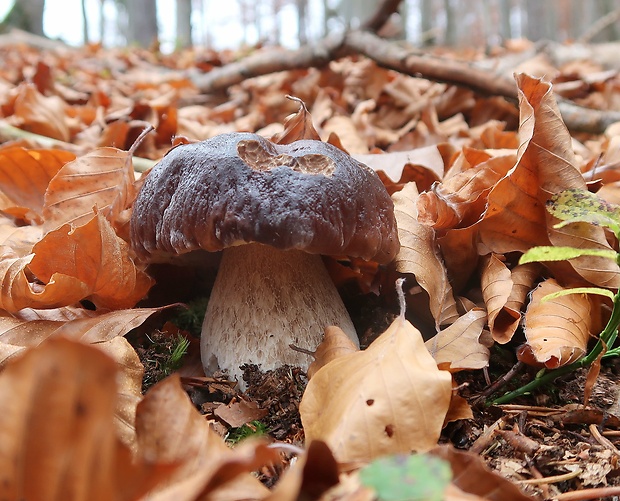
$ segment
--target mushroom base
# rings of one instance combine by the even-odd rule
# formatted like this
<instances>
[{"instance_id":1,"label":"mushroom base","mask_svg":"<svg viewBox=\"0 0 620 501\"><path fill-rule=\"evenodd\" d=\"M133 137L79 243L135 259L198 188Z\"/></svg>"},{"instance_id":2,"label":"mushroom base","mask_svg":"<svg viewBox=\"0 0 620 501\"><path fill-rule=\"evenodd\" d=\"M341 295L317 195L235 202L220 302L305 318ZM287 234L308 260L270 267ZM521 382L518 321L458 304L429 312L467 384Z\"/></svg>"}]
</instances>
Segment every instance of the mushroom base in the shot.
<instances>
[{"instance_id":1,"label":"mushroom base","mask_svg":"<svg viewBox=\"0 0 620 501\"><path fill-rule=\"evenodd\" d=\"M358 345L358 338L348 313L323 263L321 256L296 250L280 251L268 246L252 243L225 249L208 305L202 329L201 344L201 357L206 374L213 374L218 368L227 372L231 378L237 378L244 387L240 365L246 363L258 364L265 371L287 364L307 369L312 360L310 356L291 349L290 344L313 352L322 340L326 326L337 325Z\"/></svg>"}]
</instances>

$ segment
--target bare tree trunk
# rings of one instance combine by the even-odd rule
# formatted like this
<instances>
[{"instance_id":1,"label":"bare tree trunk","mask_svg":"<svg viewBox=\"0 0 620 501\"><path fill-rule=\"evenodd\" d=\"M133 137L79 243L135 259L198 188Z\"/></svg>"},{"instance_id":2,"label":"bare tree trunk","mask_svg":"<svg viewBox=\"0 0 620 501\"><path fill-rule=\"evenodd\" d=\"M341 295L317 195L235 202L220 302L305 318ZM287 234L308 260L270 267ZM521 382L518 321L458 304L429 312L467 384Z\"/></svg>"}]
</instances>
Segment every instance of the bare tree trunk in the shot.
<instances>
[{"instance_id":1,"label":"bare tree trunk","mask_svg":"<svg viewBox=\"0 0 620 501\"><path fill-rule=\"evenodd\" d=\"M191 22L192 10L192 0L176 0L176 43L179 48L184 48L192 46L192 26Z\"/></svg>"},{"instance_id":2,"label":"bare tree trunk","mask_svg":"<svg viewBox=\"0 0 620 501\"><path fill-rule=\"evenodd\" d=\"M513 38L513 32L511 22L511 0L499 0L499 4L500 28L500 34L501 38L505 40Z\"/></svg>"},{"instance_id":3,"label":"bare tree trunk","mask_svg":"<svg viewBox=\"0 0 620 501\"><path fill-rule=\"evenodd\" d=\"M149 0L127 0L128 18L128 42L137 44L144 47L148 47L158 42L158 32L156 6L156 2Z\"/></svg>"},{"instance_id":4,"label":"bare tree trunk","mask_svg":"<svg viewBox=\"0 0 620 501\"><path fill-rule=\"evenodd\" d=\"M43 25L43 16L45 0L17 0L2 22L2 31L5 31L12 27L18 28L40 36L44 36Z\"/></svg>"},{"instance_id":5,"label":"bare tree trunk","mask_svg":"<svg viewBox=\"0 0 620 501\"><path fill-rule=\"evenodd\" d=\"M456 14L455 9L458 9L458 5L455 6L451 0L444 0L444 7L446 19L445 37L445 41L446 45L450 46L454 46L458 44L459 39L458 32L458 26L456 20Z\"/></svg>"},{"instance_id":6,"label":"bare tree trunk","mask_svg":"<svg viewBox=\"0 0 620 501\"><path fill-rule=\"evenodd\" d=\"M434 15L433 0L421 0L421 41L423 46L431 46L436 44L436 35L435 31L436 27L434 21L435 16Z\"/></svg>"},{"instance_id":7,"label":"bare tree trunk","mask_svg":"<svg viewBox=\"0 0 620 501\"><path fill-rule=\"evenodd\" d=\"M88 21L88 18L86 10L86 0L82 0L81 3L82 16L83 26L83 42L86 46L90 41Z\"/></svg>"},{"instance_id":8,"label":"bare tree trunk","mask_svg":"<svg viewBox=\"0 0 620 501\"><path fill-rule=\"evenodd\" d=\"M296 0L297 7L298 19L298 39L300 47L307 44L308 40L307 35L307 0Z\"/></svg>"}]
</instances>

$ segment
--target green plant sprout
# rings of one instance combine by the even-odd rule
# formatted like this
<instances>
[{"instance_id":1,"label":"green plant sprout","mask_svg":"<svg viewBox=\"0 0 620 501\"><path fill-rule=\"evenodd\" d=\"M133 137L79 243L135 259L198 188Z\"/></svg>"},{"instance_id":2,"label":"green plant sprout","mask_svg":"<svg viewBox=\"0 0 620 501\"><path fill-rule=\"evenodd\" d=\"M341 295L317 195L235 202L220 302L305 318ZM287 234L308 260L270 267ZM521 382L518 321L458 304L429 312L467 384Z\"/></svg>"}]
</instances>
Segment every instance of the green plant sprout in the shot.
<instances>
[{"instance_id":1,"label":"green plant sprout","mask_svg":"<svg viewBox=\"0 0 620 501\"><path fill-rule=\"evenodd\" d=\"M180 368L182 360L187 352L190 342L187 338L179 334L175 339L169 357L164 361L162 369L166 377L175 371Z\"/></svg>"},{"instance_id":2,"label":"green plant sprout","mask_svg":"<svg viewBox=\"0 0 620 501\"><path fill-rule=\"evenodd\" d=\"M603 351L603 358L620 356L620 347L612 348L617 338L620 321L620 290L613 292L607 289L595 287L579 287L558 292L544 297L543 301L569 294L598 294L612 299L612 313L606 325L600 334L596 344L588 354L574 362L553 370L542 369L531 382L492 401L496 405L505 404L542 386L550 383L558 377L580 368L587 367L596 361ZM547 211L562 221L553 227L560 228L573 223L587 223L607 228L613 232L617 240L620 241L620 206L606 202L595 194L582 189L569 189L554 195L547 203ZM611 259L620 265L620 253L610 249L582 249L570 247L539 246L531 249L522 255L519 263L554 261L561 261L583 256L597 256Z\"/></svg>"},{"instance_id":3,"label":"green plant sprout","mask_svg":"<svg viewBox=\"0 0 620 501\"><path fill-rule=\"evenodd\" d=\"M258 420L254 420L237 428L232 428L225 437L225 441L232 445L236 445L240 442L250 437L260 437L268 434L269 430L265 424Z\"/></svg>"}]
</instances>

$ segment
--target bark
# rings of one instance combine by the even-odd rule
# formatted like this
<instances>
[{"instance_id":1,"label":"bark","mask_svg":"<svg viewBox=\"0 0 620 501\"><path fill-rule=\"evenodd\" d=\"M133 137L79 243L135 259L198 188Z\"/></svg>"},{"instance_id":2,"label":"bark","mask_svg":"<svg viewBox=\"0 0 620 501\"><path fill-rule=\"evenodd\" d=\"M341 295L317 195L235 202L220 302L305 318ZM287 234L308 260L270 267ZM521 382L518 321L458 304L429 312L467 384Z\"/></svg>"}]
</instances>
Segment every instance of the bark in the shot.
<instances>
[{"instance_id":1,"label":"bark","mask_svg":"<svg viewBox=\"0 0 620 501\"><path fill-rule=\"evenodd\" d=\"M176 43L179 48L186 48L192 46L192 26L191 22L192 8L192 0L176 0Z\"/></svg>"},{"instance_id":2,"label":"bark","mask_svg":"<svg viewBox=\"0 0 620 501\"><path fill-rule=\"evenodd\" d=\"M17 0L2 22L1 27L1 31L5 32L13 28L17 28L34 34L40 36L44 36L43 25L43 16L45 0Z\"/></svg>"},{"instance_id":3,"label":"bark","mask_svg":"<svg viewBox=\"0 0 620 501\"><path fill-rule=\"evenodd\" d=\"M128 18L128 42L137 44L143 47L149 47L157 43L158 37L158 32L156 8L156 2L149 0L127 0Z\"/></svg>"}]
</instances>

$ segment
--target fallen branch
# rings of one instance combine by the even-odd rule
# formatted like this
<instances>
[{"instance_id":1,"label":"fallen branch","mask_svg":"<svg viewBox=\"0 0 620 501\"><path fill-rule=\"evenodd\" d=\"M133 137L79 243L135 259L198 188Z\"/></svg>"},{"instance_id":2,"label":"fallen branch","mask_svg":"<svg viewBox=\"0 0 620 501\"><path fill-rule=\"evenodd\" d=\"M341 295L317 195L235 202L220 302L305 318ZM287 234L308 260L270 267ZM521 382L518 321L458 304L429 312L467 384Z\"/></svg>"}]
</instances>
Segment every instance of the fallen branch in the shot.
<instances>
[{"instance_id":1,"label":"fallen branch","mask_svg":"<svg viewBox=\"0 0 620 501\"><path fill-rule=\"evenodd\" d=\"M517 103L517 88L514 80L502 74L486 69L481 69L469 63L423 54L418 51L389 42L369 32L360 30L353 30L341 35L328 37L313 45L306 46L296 51L274 49L256 53L244 59L213 70L206 74L194 76L194 83L202 93L213 93L222 91L247 79L275 72L310 67L322 67L333 60L353 54L361 54L375 61L379 66L409 75L468 88L484 96L500 96ZM579 132L602 133L612 123L620 121L620 112L598 110L579 106L571 102L558 98L559 108L565 123L570 130Z\"/></svg>"}]
</instances>

